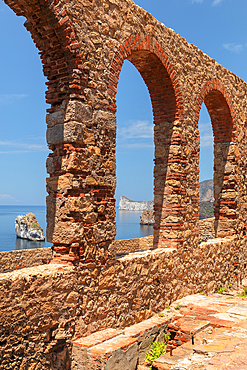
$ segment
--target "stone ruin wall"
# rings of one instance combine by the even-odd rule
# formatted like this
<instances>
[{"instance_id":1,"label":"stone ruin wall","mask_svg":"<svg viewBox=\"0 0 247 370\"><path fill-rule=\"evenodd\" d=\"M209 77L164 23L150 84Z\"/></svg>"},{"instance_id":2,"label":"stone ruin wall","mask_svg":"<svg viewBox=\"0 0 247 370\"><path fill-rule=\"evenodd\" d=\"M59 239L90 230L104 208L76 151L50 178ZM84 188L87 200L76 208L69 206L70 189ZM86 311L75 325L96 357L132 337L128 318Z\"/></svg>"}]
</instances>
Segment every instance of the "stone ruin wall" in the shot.
<instances>
[{"instance_id":1,"label":"stone ruin wall","mask_svg":"<svg viewBox=\"0 0 247 370\"><path fill-rule=\"evenodd\" d=\"M48 87L46 98L51 107L47 116L47 141L51 150L47 163L48 176L47 183L47 229L48 241L53 243L53 264L7 273L0 276L1 284L0 369L70 369L71 339L80 334L85 335L104 327L129 325L152 315L182 296L199 291L210 291L244 276L246 264L246 211L247 207L246 188L246 83L203 53L172 30L167 28L130 0L29 0L5 0L15 13L27 17L26 26L40 51ZM113 241L116 233L115 210L116 161L115 156L116 132L116 94L119 75L124 59L131 61L141 74L149 90L153 108L155 155L154 184L155 222L153 251L141 252L116 259ZM214 170L215 220L214 228L218 239L199 244L199 139L198 120L202 101L206 104L212 121L215 158Z\"/></svg>"},{"instance_id":2,"label":"stone ruin wall","mask_svg":"<svg viewBox=\"0 0 247 370\"><path fill-rule=\"evenodd\" d=\"M246 148L245 137L246 83L203 53L172 30L167 28L130 0L87 0L83 1L51 0L28 1L5 0L17 15L24 15L27 19L26 25L40 51L48 88L46 95L47 103L51 104L47 117L47 141L52 152L47 161L48 178L47 183L48 198L47 227L48 240L54 244L55 261L76 263L96 260L103 266L114 259L110 246L116 234L115 213L116 160L115 156L116 134L116 95L119 76L125 58L134 64L142 76L148 88L152 103L154 122L155 161L154 178L154 204L155 216L154 247L196 248L198 243L199 226L199 152L200 144L198 121L201 105L204 101L211 117L214 136L215 166L214 180L216 229L217 237L236 235L241 239L245 235L246 201L245 175Z\"/></svg>"}]
</instances>

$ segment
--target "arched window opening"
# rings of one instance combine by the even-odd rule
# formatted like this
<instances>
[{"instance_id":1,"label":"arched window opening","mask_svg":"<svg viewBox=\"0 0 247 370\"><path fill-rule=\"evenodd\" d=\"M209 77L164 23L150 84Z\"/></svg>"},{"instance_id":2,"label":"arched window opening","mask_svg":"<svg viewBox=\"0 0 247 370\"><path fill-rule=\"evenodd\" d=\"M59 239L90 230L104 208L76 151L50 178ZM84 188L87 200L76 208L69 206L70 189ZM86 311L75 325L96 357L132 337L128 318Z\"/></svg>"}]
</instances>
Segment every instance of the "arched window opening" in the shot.
<instances>
[{"instance_id":1,"label":"arched window opening","mask_svg":"<svg viewBox=\"0 0 247 370\"><path fill-rule=\"evenodd\" d=\"M236 143L235 139L236 131L235 116L233 112L231 101L224 87L220 81L214 79L206 82L201 91L198 101L196 116L199 120L199 108L204 101L210 117L212 126L214 141L214 214L215 218L214 225L215 237L227 237L235 234L236 221L237 213L236 214L237 202L236 181L235 172L237 156Z\"/></svg>"},{"instance_id":2,"label":"arched window opening","mask_svg":"<svg viewBox=\"0 0 247 370\"><path fill-rule=\"evenodd\" d=\"M200 200L199 219L205 219L214 217L214 197L213 174L214 161L213 144L213 134L211 120L207 110L205 104L203 103L201 108L199 120L200 146L200 158L199 165L200 173L199 177L200 185Z\"/></svg>"},{"instance_id":3,"label":"arched window opening","mask_svg":"<svg viewBox=\"0 0 247 370\"><path fill-rule=\"evenodd\" d=\"M117 145L116 149L117 159L117 182L116 195L117 205L121 195L135 201L153 201L153 175L154 163L153 161L154 155L153 120L150 96L143 80L137 69L127 59L123 65L121 72L118 86L117 101ZM153 234L153 227L149 225L140 225L140 217L142 213L141 209L144 205L136 203L136 207L141 211L118 210L117 215L117 232L116 239L123 239L136 238Z\"/></svg>"},{"instance_id":4,"label":"arched window opening","mask_svg":"<svg viewBox=\"0 0 247 370\"><path fill-rule=\"evenodd\" d=\"M154 128L155 163L154 170L154 218L153 247L177 247L183 244L182 235L182 230L184 226L184 219L185 205L181 205L185 191L181 189L178 185L183 183L183 179L186 174L182 171L177 171L178 162L182 162L181 169L184 164L182 151L181 148L184 144L184 136L180 134L183 114L183 106L179 83L175 73L163 49L157 43L157 41L143 35L135 35L121 45L112 62L112 69L109 79L109 89L114 98L118 82L121 69L125 59L129 60L137 69L141 75L148 89L152 105ZM114 103L110 109L114 109Z\"/></svg>"},{"instance_id":5,"label":"arched window opening","mask_svg":"<svg viewBox=\"0 0 247 370\"><path fill-rule=\"evenodd\" d=\"M1 20L0 31L3 36L8 29L8 38L2 36L1 43L1 64L0 107L1 111L0 128L1 175L2 180L0 186L0 250L10 250L15 249L48 246L48 242L28 243L21 239L16 239L15 230L15 219L18 214L25 214L33 211L45 234L46 220L45 204L46 192L46 168L45 164L48 153L46 142L46 131L45 114L47 106L45 102L45 78L43 74L40 57L30 34L23 25L26 20L24 17L19 17L6 5L2 2L2 11L4 15Z\"/></svg>"}]
</instances>

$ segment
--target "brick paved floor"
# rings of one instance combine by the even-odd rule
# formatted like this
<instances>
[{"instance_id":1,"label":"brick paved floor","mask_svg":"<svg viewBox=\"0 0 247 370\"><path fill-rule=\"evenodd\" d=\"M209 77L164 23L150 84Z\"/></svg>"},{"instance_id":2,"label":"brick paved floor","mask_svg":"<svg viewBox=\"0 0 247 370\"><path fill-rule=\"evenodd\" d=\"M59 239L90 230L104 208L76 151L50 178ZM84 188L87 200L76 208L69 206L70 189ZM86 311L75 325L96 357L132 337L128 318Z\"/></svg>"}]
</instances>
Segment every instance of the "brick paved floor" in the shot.
<instances>
[{"instance_id":1,"label":"brick paved floor","mask_svg":"<svg viewBox=\"0 0 247 370\"><path fill-rule=\"evenodd\" d=\"M192 334L194 338L183 344L173 350L172 356L168 353L154 361L152 369L155 370L247 370L247 297L242 297L238 296L241 289L222 294L212 294L208 296L200 295L195 295L186 297L173 304L180 306L179 317L173 321L169 326L170 329L182 333L184 337ZM150 367L141 365L137 370L145 370L150 369ZM243 285L247 286L247 281L243 281ZM195 332L196 328L199 331Z\"/></svg>"},{"instance_id":2,"label":"brick paved floor","mask_svg":"<svg viewBox=\"0 0 247 370\"><path fill-rule=\"evenodd\" d=\"M135 370L138 363L137 370L150 370L150 365L145 365L145 355L149 350L153 341L163 340L165 334L169 332L170 338L167 348L167 353L154 361L151 369L156 370L247 370L247 296L240 296L247 283L247 279L241 288L216 294L204 295L198 294L185 297L175 302L168 308L144 321L122 329L109 328L92 334L87 337L78 338L73 342L72 355L72 369L84 368L122 370Z\"/></svg>"}]
</instances>

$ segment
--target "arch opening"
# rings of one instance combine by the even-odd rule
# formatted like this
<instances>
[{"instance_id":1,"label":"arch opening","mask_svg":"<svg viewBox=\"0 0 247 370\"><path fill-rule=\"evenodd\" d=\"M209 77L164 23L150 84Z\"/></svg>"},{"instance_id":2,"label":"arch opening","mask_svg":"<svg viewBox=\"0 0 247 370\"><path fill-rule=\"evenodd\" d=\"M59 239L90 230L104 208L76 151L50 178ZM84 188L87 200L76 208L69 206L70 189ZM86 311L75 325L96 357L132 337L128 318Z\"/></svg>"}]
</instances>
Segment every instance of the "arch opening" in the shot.
<instances>
[{"instance_id":1,"label":"arch opening","mask_svg":"<svg viewBox=\"0 0 247 370\"><path fill-rule=\"evenodd\" d=\"M153 114L154 132L155 157L154 162L154 221L154 248L166 246L174 245L174 239L169 237L174 234L174 224L170 221L174 213L173 205L169 204L167 197L167 193L176 193L176 189L171 187L169 180L173 179L174 174L169 172L169 167L168 160L172 158L171 149L174 124L176 117L176 100L173 86L169 75L161 61L156 55L148 51L138 51L133 53L128 58L141 74L149 92L152 105ZM175 244L179 241L176 237Z\"/></svg>"},{"instance_id":2,"label":"arch opening","mask_svg":"<svg viewBox=\"0 0 247 370\"><path fill-rule=\"evenodd\" d=\"M235 170L238 153L236 149L235 136L235 119L230 100L224 88L220 82L215 80L209 82L202 88L200 100L200 108L203 101L204 102L210 116L213 133L214 143L214 174L213 178L214 182L214 215L215 219L214 223L215 237L222 237L229 236L234 234L237 214L236 210L237 206L237 199L235 175Z\"/></svg>"},{"instance_id":3,"label":"arch opening","mask_svg":"<svg viewBox=\"0 0 247 370\"><path fill-rule=\"evenodd\" d=\"M154 128L155 162L154 173L154 216L155 220L154 229L154 248L161 247L176 247L183 244L182 230L184 226L184 218L186 210L186 206L182 199L185 194L182 183L182 179L187 175L181 170L177 171L177 166L185 167L185 155L181 147L185 138L181 133L181 124L183 115L182 102L179 86L176 75L171 66L168 59L163 50L154 40L150 40L142 44L141 39L146 38L138 35L128 40L121 46L112 63L112 74L109 78L110 82L109 88L113 91L111 95L115 96L119 75L124 59L128 59L137 69L143 78L149 92L152 105ZM133 38L138 42L138 46L134 45Z\"/></svg>"},{"instance_id":4,"label":"arch opening","mask_svg":"<svg viewBox=\"0 0 247 370\"><path fill-rule=\"evenodd\" d=\"M116 151L117 185L115 194L116 202L120 201L119 207L128 208L126 205L126 199L119 197L124 196L133 201L153 201L154 136L153 131L153 117L150 96L146 86L140 74L133 64L126 59L121 70L117 93L117 138ZM140 225L140 219L143 205L134 202L133 207L135 203L140 209L136 211L129 211L125 209L116 209L117 240L139 238L153 234L153 225ZM144 214L151 217L152 211Z\"/></svg>"},{"instance_id":5,"label":"arch opening","mask_svg":"<svg viewBox=\"0 0 247 370\"><path fill-rule=\"evenodd\" d=\"M45 79L37 49L23 25L25 18L17 16L7 5L3 4L3 18L1 26L5 29L12 25L7 38L3 40L1 47L4 51L1 60L1 87L0 91L1 125L1 142L2 176L0 195L1 205L12 206L2 210L6 213L1 224L1 250L41 248L50 244L45 241L32 242L26 239L16 238L15 227L15 219L17 215L34 212L41 227L45 230L46 224L45 205L46 189L45 179L46 175L45 163L48 152L45 136L46 129L45 120L45 111L47 107L44 100Z\"/></svg>"},{"instance_id":6,"label":"arch opening","mask_svg":"<svg viewBox=\"0 0 247 370\"><path fill-rule=\"evenodd\" d=\"M210 116L204 103L203 103L200 111L199 126L200 142L199 177L200 186L199 193L200 197L199 208L199 219L205 219L214 217L214 212L213 173L214 162L213 147L213 134L211 120ZM212 232L212 237L214 234Z\"/></svg>"}]
</instances>

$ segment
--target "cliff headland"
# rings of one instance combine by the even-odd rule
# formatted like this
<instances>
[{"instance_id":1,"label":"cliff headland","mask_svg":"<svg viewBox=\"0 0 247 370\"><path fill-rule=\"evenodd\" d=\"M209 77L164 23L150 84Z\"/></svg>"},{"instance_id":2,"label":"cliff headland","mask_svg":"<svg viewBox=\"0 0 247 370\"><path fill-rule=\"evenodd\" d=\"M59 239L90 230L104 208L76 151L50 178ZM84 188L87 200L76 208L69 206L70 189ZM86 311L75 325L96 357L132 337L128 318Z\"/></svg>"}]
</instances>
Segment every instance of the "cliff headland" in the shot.
<instances>
[{"instance_id":1,"label":"cliff headland","mask_svg":"<svg viewBox=\"0 0 247 370\"><path fill-rule=\"evenodd\" d=\"M153 206L154 202L152 201L144 202L146 201L134 201L124 196L122 196L120 197L119 206L119 210L138 211L153 210Z\"/></svg>"},{"instance_id":2,"label":"cliff headland","mask_svg":"<svg viewBox=\"0 0 247 370\"><path fill-rule=\"evenodd\" d=\"M214 200L213 185L213 179L200 182L200 214L199 218L202 219L210 218L214 216L214 211L213 204ZM147 201L149 202L141 201L135 201L130 199L125 196L121 196L119 204L119 210L136 211L153 211L154 201ZM142 224L149 224L148 220L153 218L152 213L148 214L148 219L146 212L143 216L143 220ZM154 221L151 221L151 225L152 223Z\"/></svg>"}]
</instances>

